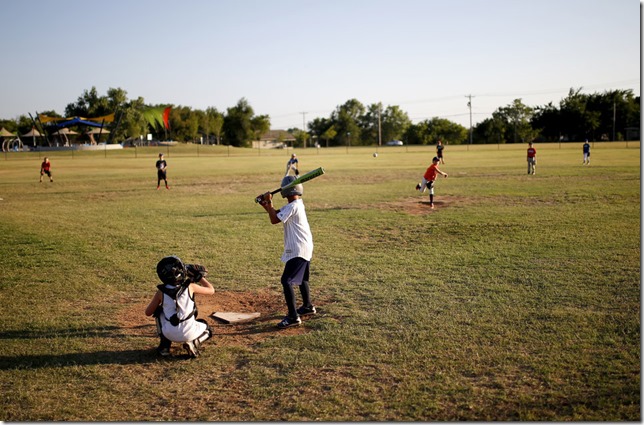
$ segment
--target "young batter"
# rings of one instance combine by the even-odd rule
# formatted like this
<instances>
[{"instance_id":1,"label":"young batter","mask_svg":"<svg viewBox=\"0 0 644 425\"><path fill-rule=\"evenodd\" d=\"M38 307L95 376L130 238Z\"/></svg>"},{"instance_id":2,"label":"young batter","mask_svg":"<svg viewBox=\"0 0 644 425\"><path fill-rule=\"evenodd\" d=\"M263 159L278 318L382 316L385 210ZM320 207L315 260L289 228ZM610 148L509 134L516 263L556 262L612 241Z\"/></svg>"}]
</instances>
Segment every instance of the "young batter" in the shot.
<instances>
[{"instance_id":1,"label":"young batter","mask_svg":"<svg viewBox=\"0 0 644 425\"><path fill-rule=\"evenodd\" d=\"M281 260L285 265L281 279L286 303L288 310L288 315L276 326L281 329L301 325L300 316L316 314L316 309L312 304L310 298L309 280L310 262L313 252L313 239L306 213L304 204L301 198L303 191L303 186L299 184L291 188L282 190L280 195L288 200L287 204L279 210L274 209L270 192L265 193L260 203L268 214L271 224L283 223L284 233L284 249ZM299 286L303 304L300 308L296 308L295 292L293 286ZM284 187L294 180L295 176L286 176L282 179L280 187Z\"/></svg>"}]
</instances>

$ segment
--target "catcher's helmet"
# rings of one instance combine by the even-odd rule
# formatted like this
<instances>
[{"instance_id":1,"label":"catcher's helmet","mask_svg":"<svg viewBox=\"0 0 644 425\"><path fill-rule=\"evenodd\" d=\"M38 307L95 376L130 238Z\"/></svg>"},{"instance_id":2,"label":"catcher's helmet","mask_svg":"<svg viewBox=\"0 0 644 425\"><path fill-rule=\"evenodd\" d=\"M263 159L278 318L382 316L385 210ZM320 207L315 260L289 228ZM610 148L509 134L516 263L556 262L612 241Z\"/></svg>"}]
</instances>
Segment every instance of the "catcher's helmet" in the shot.
<instances>
[{"instance_id":1,"label":"catcher's helmet","mask_svg":"<svg viewBox=\"0 0 644 425\"><path fill-rule=\"evenodd\" d=\"M297 184L297 185L281 191L281 196L284 198L291 196L297 195L302 196L303 194L303 184ZM282 180L280 186L283 187L289 184L297 178L293 176L285 176Z\"/></svg>"},{"instance_id":2,"label":"catcher's helmet","mask_svg":"<svg viewBox=\"0 0 644 425\"><path fill-rule=\"evenodd\" d=\"M165 284L177 286L183 284L186 278L186 268L181 259L175 256L166 256L157 265L157 273L161 281Z\"/></svg>"}]
</instances>

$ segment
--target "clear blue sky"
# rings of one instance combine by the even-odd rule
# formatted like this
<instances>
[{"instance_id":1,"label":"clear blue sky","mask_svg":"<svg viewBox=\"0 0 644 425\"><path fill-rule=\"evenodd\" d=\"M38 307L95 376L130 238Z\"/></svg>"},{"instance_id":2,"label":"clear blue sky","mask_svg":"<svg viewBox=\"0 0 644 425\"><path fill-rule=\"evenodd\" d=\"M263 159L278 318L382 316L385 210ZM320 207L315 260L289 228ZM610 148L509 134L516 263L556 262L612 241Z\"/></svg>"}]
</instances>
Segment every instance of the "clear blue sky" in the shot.
<instances>
[{"instance_id":1,"label":"clear blue sky","mask_svg":"<svg viewBox=\"0 0 644 425\"><path fill-rule=\"evenodd\" d=\"M126 89L129 99L143 97L147 104L169 103L200 109L214 107L223 112L245 97L257 115L270 115L273 129L302 128L303 118L328 117L335 108L353 98L365 104L399 105L414 122L441 116L468 127L469 117L466 95L472 94L473 124L489 117L492 112L520 97L528 106L557 105L573 86L589 93L628 88L640 95L641 61L640 1L634 0L148 0L79 1L75 0L0 0L2 21L0 83L0 118L10 119L51 109L63 115L66 104L76 102L83 91L95 86L101 96L111 87Z\"/></svg>"}]
</instances>

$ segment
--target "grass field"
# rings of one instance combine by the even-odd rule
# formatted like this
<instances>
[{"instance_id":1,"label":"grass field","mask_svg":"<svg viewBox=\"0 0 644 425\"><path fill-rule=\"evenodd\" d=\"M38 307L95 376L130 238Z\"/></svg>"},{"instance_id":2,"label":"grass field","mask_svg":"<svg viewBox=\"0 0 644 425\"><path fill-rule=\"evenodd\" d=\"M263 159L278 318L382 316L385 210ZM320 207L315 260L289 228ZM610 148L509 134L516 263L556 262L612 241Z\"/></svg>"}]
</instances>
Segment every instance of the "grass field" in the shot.
<instances>
[{"instance_id":1,"label":"grass field","mask_svg":"<svg viewBox=\"0 0 644 425\"><path fill-rule=\"evenodd\" d=\"M304 198L315 242L311 281L312 296L319 312L298 327L279 332L274 326L286 312L280 285L282 225L271 226L264 210L252 201L256 195L279 185L290 151L261 152L250 150L188 146L165 150L171 190L156 190L155 160L160 148L87 153L49 152L55 183L37 182L42 153L7 153L0 157L0 421L136 421L159 420L224 421L582 421L641 421L640 281L641 235L640 144L595 144L591 166L582 166L581 145L536 145L539 161L536 176L526 175L525 145L447 147L442 170L451 176L436 183L437 208L433 212L414 188L435 152L432 147L379 148L375 159L372 148L296 149L303 171L324 166L328 174L306 184ZM157 285L156 262L170 254L208 266L216 296L197 298L200 315L212 324L216 334L198 359L188 361L178 345L170 359L157 358L154 321L142 314ZM221 311L261 311L259 320L239 325L216 324L209 314Z\"/></svg>"}]
</instances>

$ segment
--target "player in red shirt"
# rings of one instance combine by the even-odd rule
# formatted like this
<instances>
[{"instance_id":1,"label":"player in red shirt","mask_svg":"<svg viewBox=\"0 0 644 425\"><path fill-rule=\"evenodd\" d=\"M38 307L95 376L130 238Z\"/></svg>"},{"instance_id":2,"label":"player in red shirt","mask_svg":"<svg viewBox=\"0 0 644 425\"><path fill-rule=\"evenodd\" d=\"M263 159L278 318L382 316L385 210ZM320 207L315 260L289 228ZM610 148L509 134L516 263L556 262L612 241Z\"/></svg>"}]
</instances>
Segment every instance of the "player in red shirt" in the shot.
<instances>
[{"instance_id":1,"label":"player in red shirt","mask_svg":"<svg viewBox=\"0 0 644 425\"><path fill-rule=\"evenodd\" d=\"M533 146L533 143L530 142L527 151L528 175L529 174L530 174L534 175L536 171L536 165L537 161L536 156L536 150Z\"/></svg>"},{"instance_id":2,"label":"player in red shirt","mask_svg":"<svg viewBox=\"0 0 644 425\"><path fill-rule=\"evenodd\" d=\"M47 156L46 158L45 156L44 160L41 165L40 174L40 182L42 183L44 173L45 175L46 173L50 180L50 182L54 182L53 181L52 175L50 170L51 166L51 164Z\"/></svg>"},{"instance_id":3,"label":"player in red shirt","mask_svg":"<svg viewBox=\"0 0 644 425\"><path fill-rule=\"evenodd\" d=\"M441 171L438 167L440 160L438 157L434 157L431 164L427 169L420 184L417 184L416 189L420 191L420 193L424 193L425 189L428 188L429 190L430 208L434 210L433 196L434 198L434 183L436 178L438 174L440 174L447 178L448 174Z\"/></svg>"}]
</instances>

